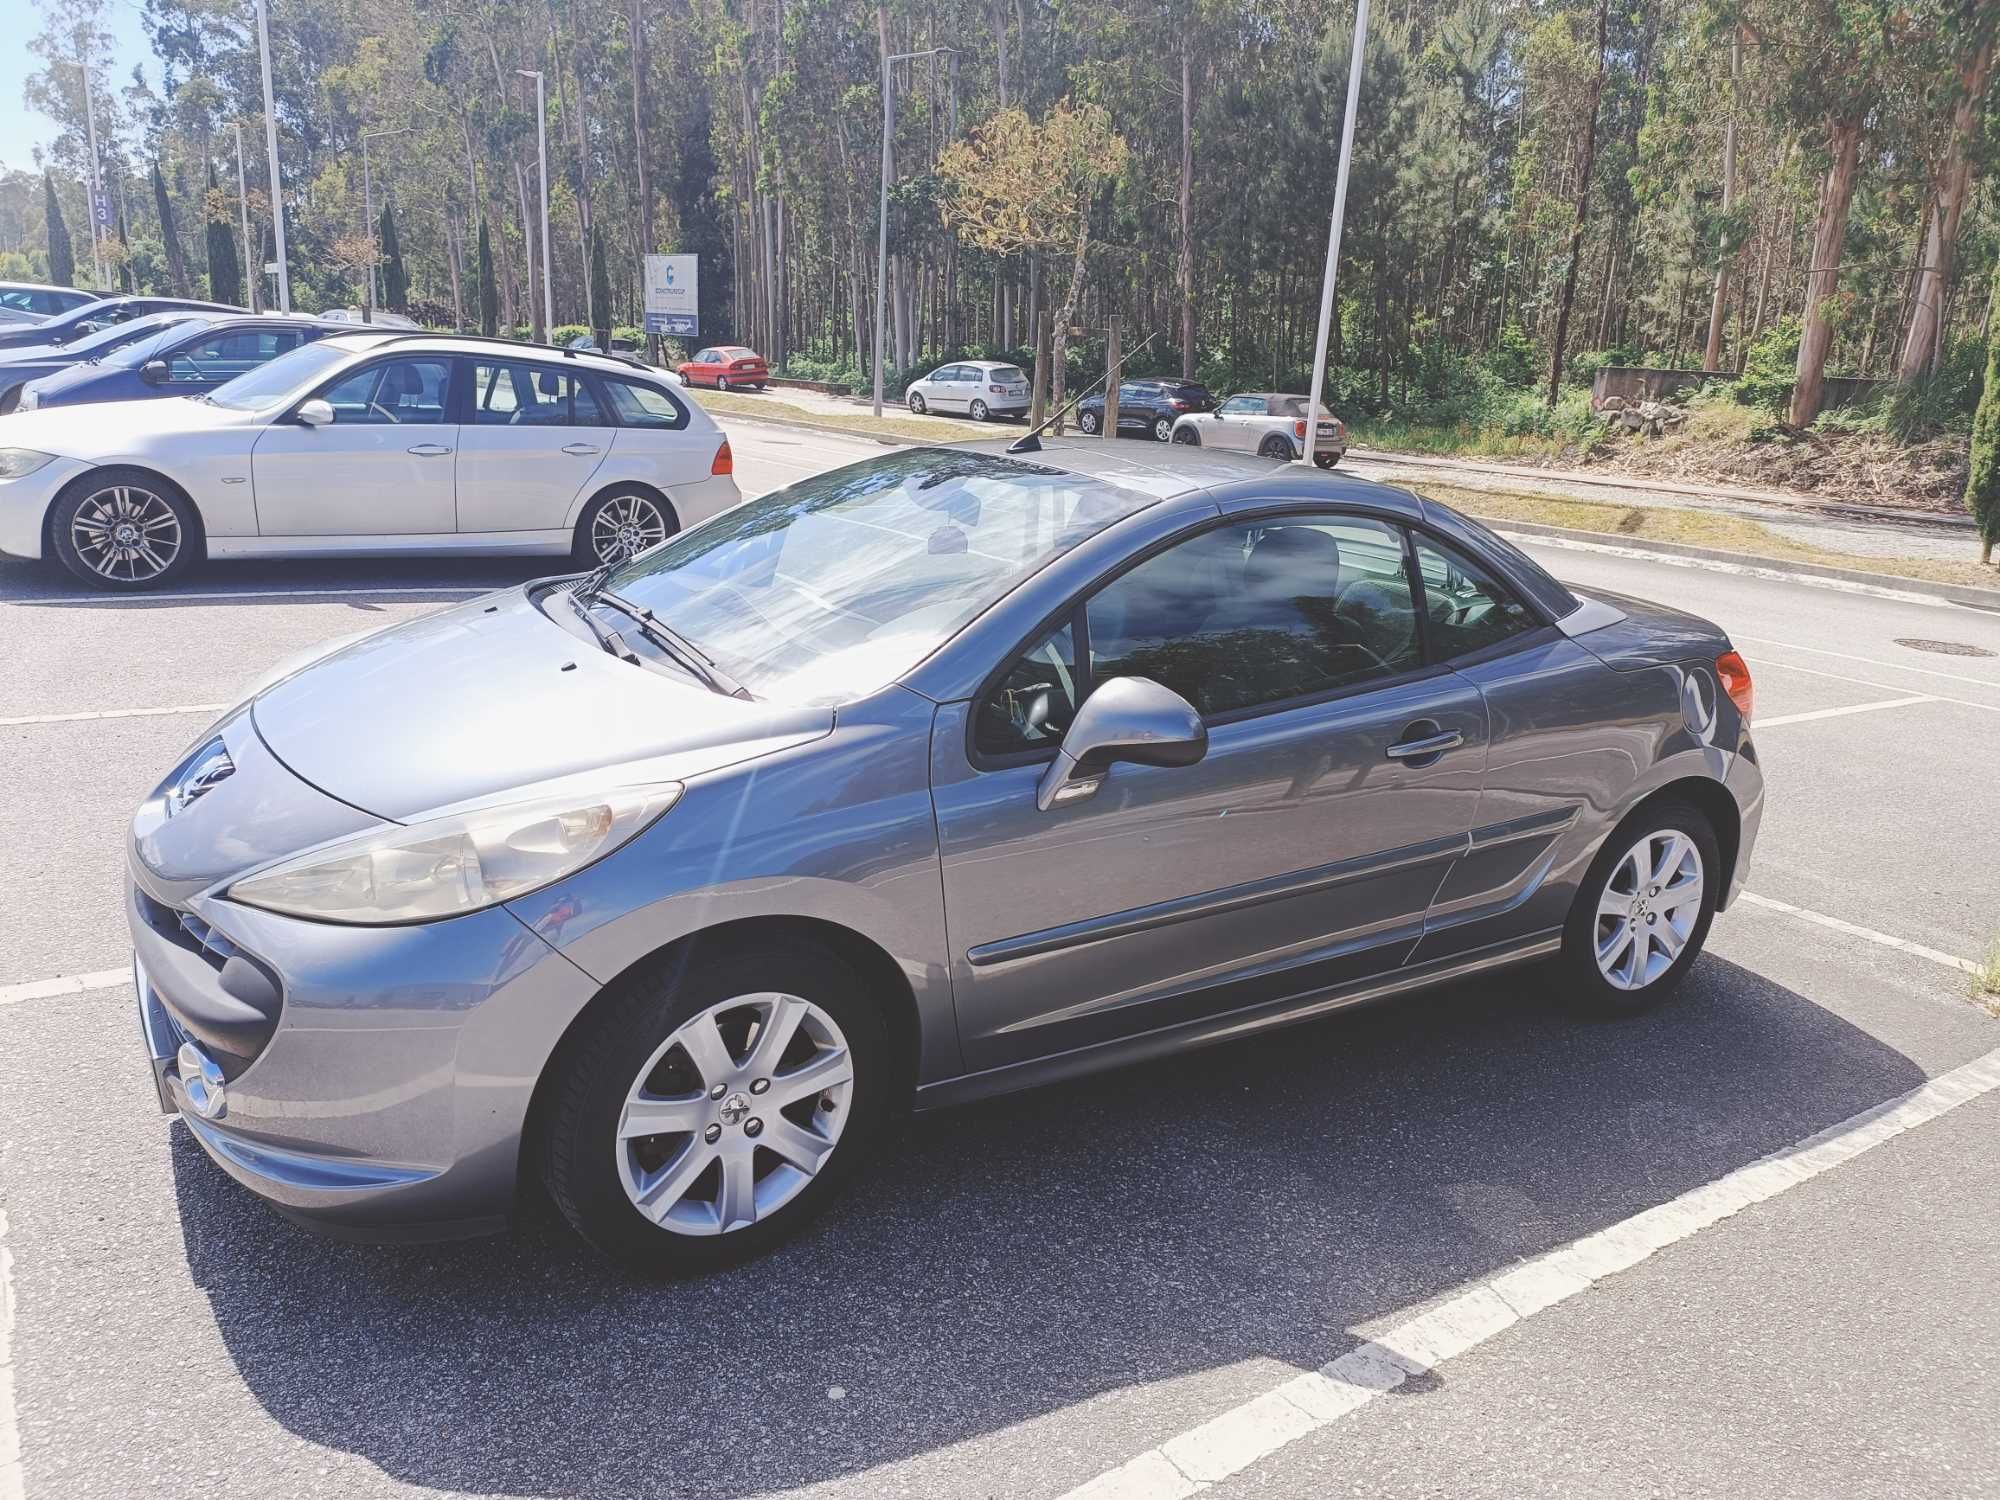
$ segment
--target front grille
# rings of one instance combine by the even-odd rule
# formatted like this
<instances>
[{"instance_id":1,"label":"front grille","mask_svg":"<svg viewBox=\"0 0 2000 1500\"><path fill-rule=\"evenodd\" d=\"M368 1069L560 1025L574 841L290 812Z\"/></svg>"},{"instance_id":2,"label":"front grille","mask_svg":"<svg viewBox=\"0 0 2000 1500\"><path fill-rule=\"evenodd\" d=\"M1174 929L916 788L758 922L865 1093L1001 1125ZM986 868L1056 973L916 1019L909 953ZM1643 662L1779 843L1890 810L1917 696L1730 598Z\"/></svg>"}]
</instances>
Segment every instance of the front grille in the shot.
<instances>
[{"instance_id":1,"label":"front grille","mask_svg":"<svg viewBox=\"0 0 2000 1500\"><path fill-rule=\"evenodd\" d=\"M177 947L200 958L218 974L229 959L240 951L224 937L192 912L169 906L155 899L142 889L135 889L138 909L149 927L160 936Z\"/></svg>"}]
</instances>

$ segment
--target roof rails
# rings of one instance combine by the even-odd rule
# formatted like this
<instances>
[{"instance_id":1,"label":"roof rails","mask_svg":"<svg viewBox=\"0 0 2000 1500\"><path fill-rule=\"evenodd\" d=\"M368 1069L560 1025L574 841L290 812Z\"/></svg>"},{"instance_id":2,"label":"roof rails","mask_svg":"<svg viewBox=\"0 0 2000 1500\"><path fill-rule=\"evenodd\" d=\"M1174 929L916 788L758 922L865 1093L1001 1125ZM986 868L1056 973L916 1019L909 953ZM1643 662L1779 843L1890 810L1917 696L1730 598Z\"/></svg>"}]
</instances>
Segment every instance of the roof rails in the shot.
<instances>
[{"instance_id":1,"label":"roof rails","mask_svg":"<svg viewBox=\"0 0 2000 1500\"><path fill-rule=\"evenodd\" d=\"M393 329L381 328L382 342L396 342L427 338L452 339L497 345L517 351L533 351L557 353L573 359L583 354L609 359L649 373L657 373L654 367L633 355L624 352L598 349L577 349L558 345L506 338L501 336L443 331ZM378 331L372 324L349 325L350 331L364 333Z\"/></svg>"}]
</instances>

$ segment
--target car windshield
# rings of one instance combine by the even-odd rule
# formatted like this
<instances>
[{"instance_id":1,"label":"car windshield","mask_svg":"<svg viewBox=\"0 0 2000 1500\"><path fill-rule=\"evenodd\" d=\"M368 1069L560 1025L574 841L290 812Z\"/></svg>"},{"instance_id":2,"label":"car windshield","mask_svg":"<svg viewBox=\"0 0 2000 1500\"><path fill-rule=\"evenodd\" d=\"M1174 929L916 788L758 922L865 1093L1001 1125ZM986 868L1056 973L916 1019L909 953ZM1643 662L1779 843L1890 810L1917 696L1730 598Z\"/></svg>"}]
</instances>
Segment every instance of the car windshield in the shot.
<instances>
[{"instance_id":1,"label":"car windshield","mask_svg":"<svg viewBox=\"0 0 2000 1500\"><path fill-rule=\"evenodd\" d=\"M174 322L142 331L142 336L135 339L104 358L103 363L110 368L138 369L169 345L191 330L179 324L192 320L174 320Z\"/></svg>"},{"instance_id":2,"label":"car windshield","mask_svg":"<svg viewBox=\"0 0 2000 1500\"><path fill-rule=\"evenodd\" d=\"M217 387L207 398L212 404L249 412L276 406L308 386L355 353L351 348L325 343L313 343L300 346Z\"/></svg>"},{"instance_id":3,"label":"car windshield","mask_svg":"<svg viewBox=\"0 0 2000 1500\"><path fill-rule=\"evenodd\" d=\"M188 319L189 314L158 314L153 316L115 324L79 338L65 346L64 355L82 358L94 358L149 337Z\"/></svg>"},{"instance_id":4,"label":"car windshield","mask_svg":"<svg viewBox=\"0 0 2000 1500\"><path fill-rule=\"evenodd\" d=\"M802 704L848 702L898 678L988 606L1062 553L1154 500L1079 475L996 456L919 449L849 465L748 502L629 562L609 577L608 588L653 611L760 699Z\"/></svg>"}]
</instances>

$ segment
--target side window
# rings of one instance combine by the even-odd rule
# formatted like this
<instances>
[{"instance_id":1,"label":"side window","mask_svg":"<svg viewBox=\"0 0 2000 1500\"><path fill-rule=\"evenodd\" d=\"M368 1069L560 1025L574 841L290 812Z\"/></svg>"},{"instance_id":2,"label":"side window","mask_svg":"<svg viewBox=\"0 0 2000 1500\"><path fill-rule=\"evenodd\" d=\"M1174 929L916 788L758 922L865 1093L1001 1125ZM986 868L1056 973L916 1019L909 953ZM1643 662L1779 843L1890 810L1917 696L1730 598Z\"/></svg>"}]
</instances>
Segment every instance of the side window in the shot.
<instances>
[{"instance_id":1,"label":"side window","mask_svg":"<svg viewBox=\"0 0 2000 1500\"><path fill-rule=\"evenodd\" d=\"M610 378L603 382L608 401L620 424L629 427L668 429L677 429L685 425L685 416L672 400L657 388L622 379Z\"/></svg>"},{"instance_id":2,"label":"side window","mask_svg":"<svg viewBox=\"0 0 2000 1500\"><path fill-rule=\"evenodd\" d=\"M1122 675L1149 677L1175 690L1207 716L1284 702L1412 670L1421 660L1399 529L1360 518L1287 518L1215 528L1154 557L1108 585L1088 605L1091 682Z\"/></svg>"},{"instance_id":3,"label":"side window","mask_svg":"<svg viewBox=\"0 0 2000 1500\"><path fill-rule=\"evenodd\" d=\"M448 362L442 359L398 358L360 368L339 380L320 394L334 407L336 425L436 424L445 422L445 398L448 385Z\"/></svg>"},{"instance_id":4,"label":"side window","mask_svg":"<svg viewBox=\"0 0 2000 1500\"><path fill-rule=\"evenodd\" d=\"M1265 404L1261 398L1249 397L1233 397L1220 408L1221 414L1236 415L1264 414Z\"/></svg>"},{"instance_id":5,"label":"side window","mask_svg":"<svg viewBox=\"0 0 2000 1500\"><path fill-rule=\"evenodd\" d=\"M473 362L473 418L475 425L539 426L602 425L602 413L592 394L570 372L524 363Z\"/></svg>"},{"instance_id":6,"label":"side window","mask_svg":"<svg viewBox=\"0 0 2000 1500\"><path fill-rule=\"evenodd\" d=\"M997 756L1056 747L1071 723L1079 700L1073 633L1067 623L1019 657L978 708L974 734L976 748L983 754Z\"/></svg>"},{"instance_id":7,"label":"side window","mask_svg":"<svg viewBox=\"0 0 2000 1500\"><path fill-rule=\"evenodd\" d=\"M1424 592L1429 634L1436 658L1447 661L1496 644L1536 627L1533 614L1483 568L1455 550L1420 535L1414 546Z\"/></svg>"}]
</instances>

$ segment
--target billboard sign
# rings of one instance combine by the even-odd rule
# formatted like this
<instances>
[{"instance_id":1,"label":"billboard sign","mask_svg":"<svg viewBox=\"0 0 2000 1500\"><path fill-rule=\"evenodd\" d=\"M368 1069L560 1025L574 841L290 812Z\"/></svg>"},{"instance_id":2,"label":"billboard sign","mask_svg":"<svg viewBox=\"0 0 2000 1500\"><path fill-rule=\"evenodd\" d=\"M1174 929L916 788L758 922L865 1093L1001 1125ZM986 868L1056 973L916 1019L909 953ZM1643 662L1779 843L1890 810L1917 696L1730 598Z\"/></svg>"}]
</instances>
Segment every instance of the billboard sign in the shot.
<instances>
[{"instance_id":1,"label":"billboard sign","mask_svg":"<svg viewBox=\"0 0 2000 1500\"><path fill-rule=\"evenodd\" d=\"M678 255L649 255L644 258L644 305L645 329L649 333L683 337L699 336L698 256L691 254Z\"/></svg>"}]
</instances>

